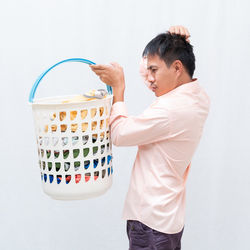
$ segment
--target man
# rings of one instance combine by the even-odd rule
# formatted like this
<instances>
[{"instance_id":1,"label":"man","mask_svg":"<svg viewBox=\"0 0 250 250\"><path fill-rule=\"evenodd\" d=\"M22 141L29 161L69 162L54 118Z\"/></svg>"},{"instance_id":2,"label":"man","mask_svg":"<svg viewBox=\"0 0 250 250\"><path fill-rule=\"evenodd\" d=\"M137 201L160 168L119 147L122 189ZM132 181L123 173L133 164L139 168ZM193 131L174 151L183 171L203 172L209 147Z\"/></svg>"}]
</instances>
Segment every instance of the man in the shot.
<instances>
[{"instance_id":1,"label":"man","mask_svg":"<svg viewBox=\"0 0 250 250\"><path fill-rule=\"evenodd\" d=\"M108 65L98 65L90 66L103 82L113 87L113 105L111 110L110 123L113 144L119 146L138 146L138 150L131 176L131 180L124 207L123 218L127 220L127 230L130 250L150 249L181 250L181 239L184 227L185 205L185 187L192 157L200 140L205 122L209 111L209 98L199 84L197 79L192 79L195 67L195 57L193 53L193 49L188 40L189 35L188 30L181 26L176 26L171 28L169 32L160 34L150 41L144 50L143 56L147 61L147 68L144 75L150 89L155 93L156 99L140 116L128 116L124 100L125 81L122 67L115 63Z\"/></svg>"}]
</instances>

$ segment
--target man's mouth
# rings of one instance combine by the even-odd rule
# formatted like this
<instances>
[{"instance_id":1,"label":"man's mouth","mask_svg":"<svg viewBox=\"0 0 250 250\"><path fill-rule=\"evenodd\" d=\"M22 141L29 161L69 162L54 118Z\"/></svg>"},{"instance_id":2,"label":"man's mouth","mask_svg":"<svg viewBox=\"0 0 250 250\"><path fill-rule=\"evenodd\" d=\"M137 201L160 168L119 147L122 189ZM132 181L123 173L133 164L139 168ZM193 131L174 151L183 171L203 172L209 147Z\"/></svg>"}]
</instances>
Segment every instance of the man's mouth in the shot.
<instances>
[{"instance_id":1,"label":"man's mouth","mask_svg":"<svg viewBox=\"0 0 250 250\"><path fill-rule=\"evenodd\" d=\"M158 88L154 86L155 87L151 87L152 91L155 92L155 90Z\"/></svg>"},{"instance_id":2,"label":"man's mouth","mask_svg":"<svg viewBox=\"0 0 250 250\"><path fill-rule=\"evenodd\" d=\"M155 92L155 91L157 88L158 87L152 84L151 85L150 87L153 92Z\"/></svg>"}]
</instances>

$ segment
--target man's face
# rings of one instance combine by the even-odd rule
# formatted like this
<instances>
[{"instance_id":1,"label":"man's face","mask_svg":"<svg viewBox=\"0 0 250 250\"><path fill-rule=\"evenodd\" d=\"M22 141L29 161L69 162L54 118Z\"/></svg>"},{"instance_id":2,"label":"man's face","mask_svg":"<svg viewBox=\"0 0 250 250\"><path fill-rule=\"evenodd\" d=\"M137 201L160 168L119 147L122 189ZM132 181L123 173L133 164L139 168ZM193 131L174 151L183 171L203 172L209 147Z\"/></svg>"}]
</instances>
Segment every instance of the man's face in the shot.
<instances>
[{"instance_id":1,"label":"man's face","mask_svg":"<svg viewBox=\"0 0 250 250\"><path fill-rule=\"evenodd\" d=\"M168 68L164 61L160 59L161 58L157 55L153 55L155 56L148 56L147 59L147 80L150 84L150 89L154 92L157 97L167 93L172 90L176 87L176 72L174 68L173 64Z\"/></svg>"}]
</instances>

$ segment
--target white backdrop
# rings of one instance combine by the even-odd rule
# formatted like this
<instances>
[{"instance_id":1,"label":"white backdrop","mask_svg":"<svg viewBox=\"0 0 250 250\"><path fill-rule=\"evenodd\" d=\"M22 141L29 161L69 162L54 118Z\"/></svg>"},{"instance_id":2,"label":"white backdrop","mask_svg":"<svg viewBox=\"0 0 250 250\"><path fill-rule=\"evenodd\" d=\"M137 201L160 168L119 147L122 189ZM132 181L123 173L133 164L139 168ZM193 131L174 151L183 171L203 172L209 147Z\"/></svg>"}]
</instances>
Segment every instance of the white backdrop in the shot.
<instances>
[{"instance_id":1,"label":"white backdrop","mask_svg":"<svg viewBox=\"0 0 250 250\"><path fill-rule=\"evenodd\" d=\"M124 68L126 79L126 101L130 114L136 115L143 111L155 97L143 84L138 72L138 66L143 48L152 37L174 25L185 25L189 30L197 61L195 75L210 96L212 105L201 142L194 158L187 186L187 202L186 223L182 242L184 250L250 250L248 240L250 229L250 203L249 199L250 181L249 139L250 117L249 113L250 105L249 58L250 54L249 9L250 5L248 1L220 1L216 0L204 1L163 1L73 0L12 0L0 1L0 112L1 117L0 130L0 248L6 250L38 250L124 250L128 248L125 223L121 218L121 214L136 150L136 148L113 148L114 181L111 189L103 196L91 200L65 202L52 200L42 192L31 109L28 103L28 95L33 83L42 71L62 59L73 57L83 57L99 63L118 61ZM81 93L99 82L87 66L75 63L71 65L63 65L47 76L38 88L37 96L48 96Z\"/></svg>"}]
</instances>

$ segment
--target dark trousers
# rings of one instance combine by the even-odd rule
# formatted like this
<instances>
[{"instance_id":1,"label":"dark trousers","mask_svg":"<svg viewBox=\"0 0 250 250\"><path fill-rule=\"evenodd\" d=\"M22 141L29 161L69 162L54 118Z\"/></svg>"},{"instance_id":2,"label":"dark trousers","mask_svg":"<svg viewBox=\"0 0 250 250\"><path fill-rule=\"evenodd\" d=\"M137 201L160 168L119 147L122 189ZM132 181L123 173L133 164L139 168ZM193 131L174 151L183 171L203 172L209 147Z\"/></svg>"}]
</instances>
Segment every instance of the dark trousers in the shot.
<instances>
[{"instance_id":1,"label":"dark trousers","mask_svg":"<svg viewBox=\"0 0 250 250\"><path fill-rule=\"evenodd\" d=\"M127 223L127 233L129 241L129 250L181 250L181 239L184 228L178 233L172 234L166 234L155 230L138 221L132 220L128 220Z\"/></svg>"}]
</instances>

